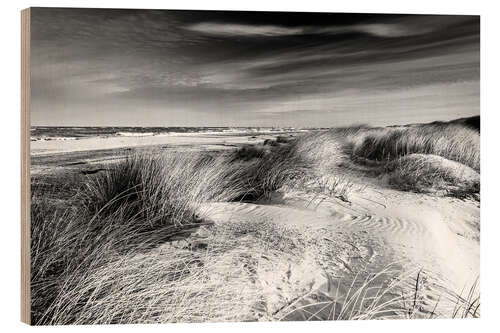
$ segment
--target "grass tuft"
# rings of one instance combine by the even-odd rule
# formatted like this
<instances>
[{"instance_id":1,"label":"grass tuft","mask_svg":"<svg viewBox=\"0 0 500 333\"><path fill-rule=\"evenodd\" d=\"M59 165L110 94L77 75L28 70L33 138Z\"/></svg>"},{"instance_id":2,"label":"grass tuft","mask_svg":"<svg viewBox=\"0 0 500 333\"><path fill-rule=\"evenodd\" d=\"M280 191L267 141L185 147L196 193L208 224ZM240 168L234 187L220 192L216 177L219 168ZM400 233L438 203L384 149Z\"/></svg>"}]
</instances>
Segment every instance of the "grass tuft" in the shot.
<instances>
[{"instance_id":1,"label":"grass tuft","mask_svg":"<svg viewBox=\"0 0 500 333\"><path fill-rule=\"evenodd\" d=\"M438 155L447 159L461 163L470 167L477 171L480 169L480 143L479 134L476 130L456 124L426 124L417 126L407 127L377 129L368 131L354 141L353 146L353 152L354 156L379 161L388 161L393 160L405 155L416 153Z\"/></svg>"},{"instance_id":2,"label":"grass tuft","mask_svg":"<svg viewBox=\"0 0 500 333\"><path fill-rule=\"evenodd\" d=\"M386 171L389 176L388 180L390 184L403 190L428 193L428 192L445 191L455 194L459 192L472 195L479 193L480 185L480 176L476 171L469 167L460 163L448 160L439 156L426 154L409 154L388 163L386 167Z\"/></svg>"},{"instance_id":3,"label":"grass tuft","mask_svg":"<svg viewBox=\"0 0 500 333\"><path fill-rule=\"evenodd\" d=\"M196 214L199 204L211 201L220 201L224 202L262 198L281 187L284 183L305 173L306 164L296 155L293 146L277 147L274 153L251 161L237 160L230 154L209 155L201 153L160 155L145 154L132 156L103 172L85 178L80 191L66 202L54 205L55 199L39 195L35 182L32 191L31 229L32 285L32 322L39 324L65 322L71 322L71 312L96 294L95 290L84 291L88 280L96 277L94 273L115 261L117 257L151 251L175 236L204 223ZM69 297L77 303L65 302L63 310L57 303ZM66 313L60 321L55 314ZM78 292L77 298L72 292Z\"/></svg>"}]
</instances>

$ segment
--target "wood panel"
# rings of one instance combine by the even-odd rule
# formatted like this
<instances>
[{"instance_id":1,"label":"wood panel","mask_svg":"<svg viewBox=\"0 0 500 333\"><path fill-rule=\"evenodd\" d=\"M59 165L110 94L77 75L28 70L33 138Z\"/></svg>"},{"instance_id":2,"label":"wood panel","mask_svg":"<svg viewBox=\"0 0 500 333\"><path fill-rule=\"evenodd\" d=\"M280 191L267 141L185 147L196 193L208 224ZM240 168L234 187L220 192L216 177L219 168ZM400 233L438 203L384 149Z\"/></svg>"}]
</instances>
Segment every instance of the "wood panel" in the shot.
<instances>
[{"instance_id":1,"label":"wood panel","mask_svg":"<svg viewBox=\"0 0 500 333\"><path fill-rule=\"evenodd\" d=\"M31 321L31 301L30 278L30 72L30 8L21 11L21 83L21 180L21 320L29 325Z\"/></svg>"}]
</instances>

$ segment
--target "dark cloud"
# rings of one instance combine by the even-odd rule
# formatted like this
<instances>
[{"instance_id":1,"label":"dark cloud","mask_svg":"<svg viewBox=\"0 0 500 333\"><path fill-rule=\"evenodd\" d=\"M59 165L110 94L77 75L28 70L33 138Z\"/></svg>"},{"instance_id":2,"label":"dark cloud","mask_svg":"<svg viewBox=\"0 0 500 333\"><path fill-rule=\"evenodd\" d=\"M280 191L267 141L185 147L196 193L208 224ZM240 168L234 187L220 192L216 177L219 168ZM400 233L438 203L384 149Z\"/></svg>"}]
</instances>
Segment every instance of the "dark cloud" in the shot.
<instances>
[{"instance_id":1,"label":"dark cloud","mask_svg":"<svg viewBox=\"0 0 500 333\"><path fill-rule=\"evenodd\" d=\"M313 126L315 122L333 124L355 122L360 119L368 119L374 123L404 122L411 119L424 120L428 118L450 119L477 113L479 105L479 16L393 15L306 13L192 11L122 10L36 8L32 12L32 107L34 124L200 125L274 125Z\"/></svg>"},{"instance_id":2,"label":"dark cloud","mask_svg":"<svg viewBox=\"0 0 500 333\"><path fill-rule=\"evenodd\" d=\"M378 21L376 16L373 16L365 22L354 22L337 25L335 20L332 16L332 21L327 24L302 25L287 26L272 24L252 24L209 22L196 23L185 27L188 30L194 31L203 35L210 35L230 37L236 37L240 36L249 37L274 37L308 35L339 35L353 33L360 33L385 38L405 37L419 35L431 32L453 24L462 20L454 16L416 16L396 19L395 16L385 22Z\"/></svg>"}]
</instances>

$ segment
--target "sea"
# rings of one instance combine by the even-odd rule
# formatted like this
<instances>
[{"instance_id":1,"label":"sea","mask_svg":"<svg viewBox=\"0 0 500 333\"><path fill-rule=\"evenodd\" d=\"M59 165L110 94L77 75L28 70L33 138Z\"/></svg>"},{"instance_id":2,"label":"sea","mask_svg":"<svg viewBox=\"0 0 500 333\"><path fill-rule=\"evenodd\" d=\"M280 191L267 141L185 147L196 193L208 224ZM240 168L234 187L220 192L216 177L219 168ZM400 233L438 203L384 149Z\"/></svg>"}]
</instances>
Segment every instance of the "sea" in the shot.
<instances>
[{"instance_id":1,"label":"sea","mask_svg":"<svg viewBox=\"0 0 500 333\"><path fill-rule=\"evenodd\" d=\"M30 130L31 141L48 140L76 140L84 138L95 137L134 136L148 136L197 133L222 133L233 134L242 133L249 134L247 133L286 132L293 132L302 131L302 129L298 129L291 127L112 127L80 127L58 126L33 126Z\"/></svg>"}]
</instances>

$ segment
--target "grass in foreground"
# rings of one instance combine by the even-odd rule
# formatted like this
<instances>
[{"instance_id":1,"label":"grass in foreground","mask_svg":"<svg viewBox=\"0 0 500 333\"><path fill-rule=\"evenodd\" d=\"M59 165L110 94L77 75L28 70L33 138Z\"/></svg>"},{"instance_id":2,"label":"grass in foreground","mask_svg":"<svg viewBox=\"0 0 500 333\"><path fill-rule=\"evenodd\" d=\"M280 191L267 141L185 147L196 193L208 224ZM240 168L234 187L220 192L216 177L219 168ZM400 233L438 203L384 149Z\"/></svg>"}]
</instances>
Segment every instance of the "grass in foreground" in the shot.
<instances>
[{"instance_id":1,"label":"grass in foreground","mask_svg":"<svg viewBox=\"0 0 500 333\"><path fill-rule=\"evenodd\" d=\"M284 309L278 318L282 320L362 320L385 319L421 319L444 318L480 318L479 278L470 286L466 295L458 295L439 285L433 286L443 291L438 295L434 294L435 300L429 299L425 286L428 278L422 270L416 270L405 272L401 272L397 265L391 264L378 272L369 274L363 279L360 274L356 274L345 292L339 293L340 281L327 274L327 286L323 292L312 291L301 297Z\"/></svg>"},{"instance_id":2,"label":"grass in foreground","mask_svg":"<svg viewBox=\"0 0 500 333\"><path fill-rule=\"evenodd\" d=\"M331 178L345 157L347 143L352 142L352 153L395 167L391 172L406 184L412 184L410 177L416 177L414 183L427 187L426 180L435 183L435 173L445 181L458 182L470 171L455 174L456 167L445 173L433 166L414 168L420 161L409 153L431 153L468 165L479 172L479 143L470 133L455 129L436 132L438 128L397 130L374 130L360 126L308 134L289 142L278 142L268 147L220 154L191 153L162 156L147 154L134 156L112 167L106 172L81 178L83 182L73 179L69 187L59 183L32 182L31 241L32 322L36 324L113 323L228 320L249 320L259 299L258 292L250 287L254 272L253 261L240 242L243 234L235 229L210 236L208 244L203 248L183 247L161 247L183 232L202 226L205 222L196 215L198 205L210 201L253 201L266 197L286 184L316 183L323 192L346 199L351 186L349 179ZM246 231L248 243L280 256L287 252L280 248L289 245L291 237L269 225ZM222 270L232 273L227 281L216 274ZM358 320L370 317L360 309ZM429 173L416 175L422 169ZM441 143L429 143L435 139Z\"/></svg>"},{"instance_id":3,"label":"grass in foreground","mask_svg":"<svg viewBox=\"0 0 500 333\"><path fill-rule=\"evenodd\" d=\"M40 196L36 187L32 189L31 240L32 300L33 322L40 324L53 322L60 310L59 301L74 292L84 292L84 284L74 284L70 282L89 276L95 278L95 272L115 261L120 256L127 256L152 250L186 229L204 223L196 215L197 205L209 201L228 201L258 199L281 187L284 182L304 174L306 164L293 152L294 146L278 147L276 153L249 161L235 160L231 154L210 155L206 154L175 154L167 156L141 155L132 157L116 165L107 172L88 177L73 197L63 204L60 199L47 197L48 190L45 186ZM65 304L65 314L79 308L79 302L85 302L97 292L90 290L78 296L77 304ZM64 318L61 322L70 322Z\"/></svg>"}]
</instances>

